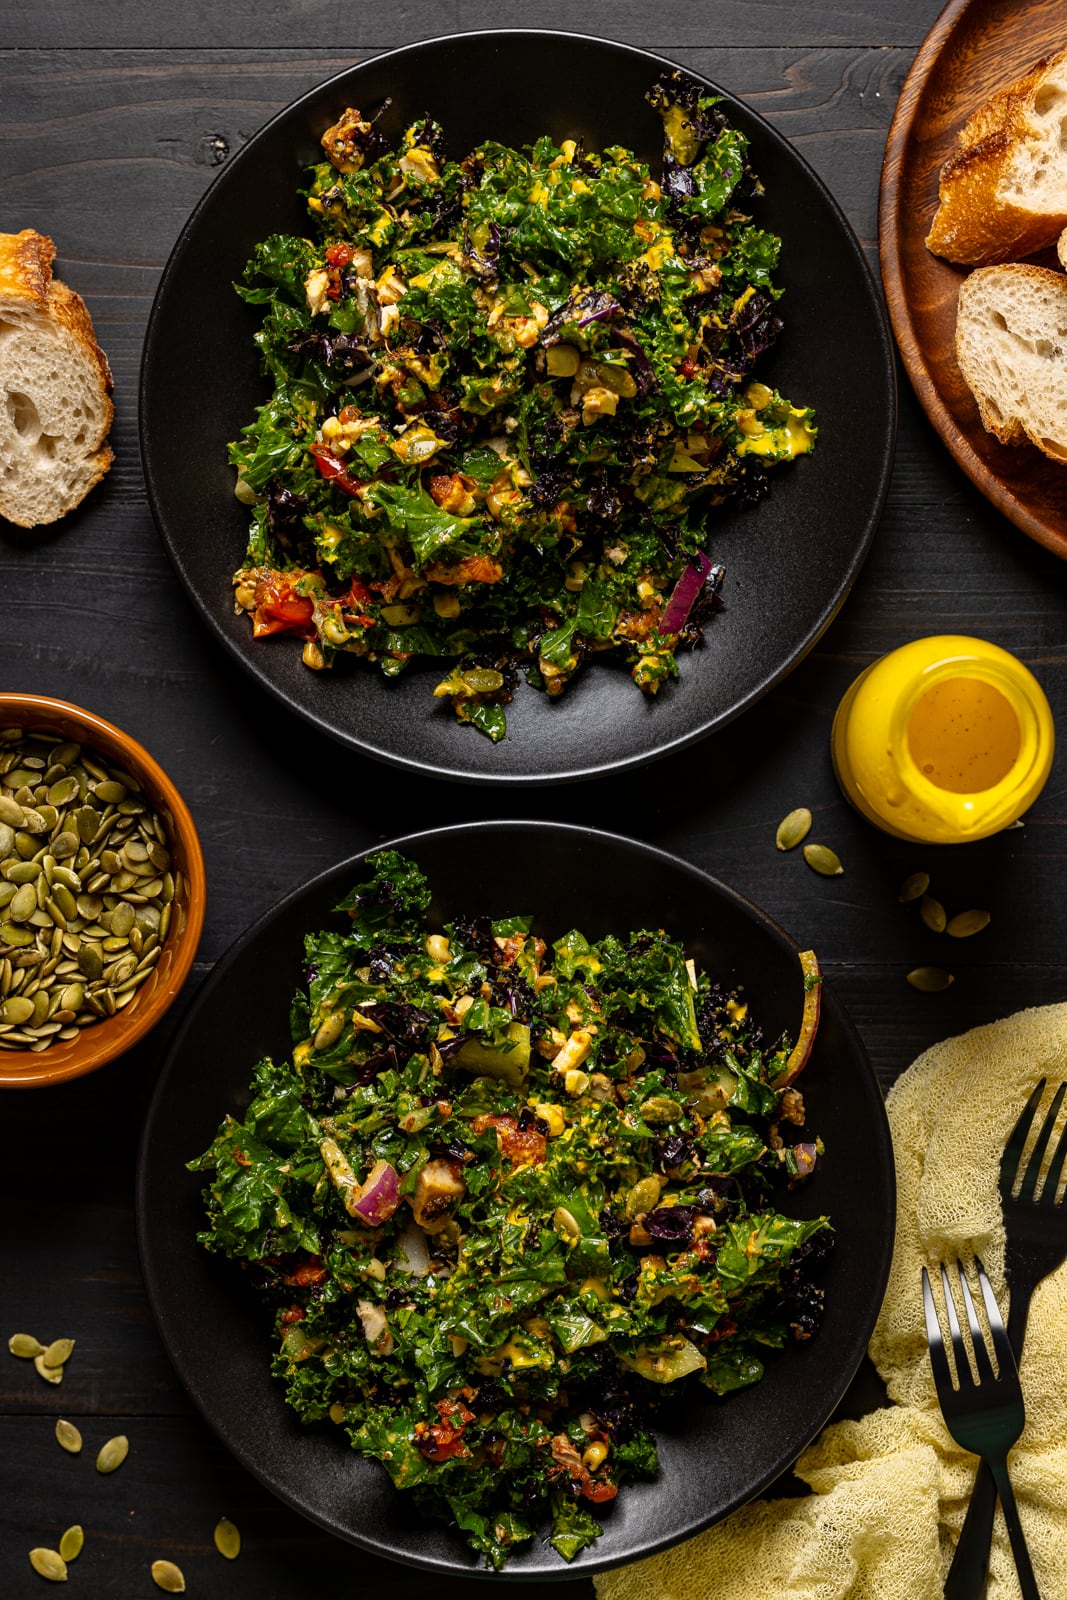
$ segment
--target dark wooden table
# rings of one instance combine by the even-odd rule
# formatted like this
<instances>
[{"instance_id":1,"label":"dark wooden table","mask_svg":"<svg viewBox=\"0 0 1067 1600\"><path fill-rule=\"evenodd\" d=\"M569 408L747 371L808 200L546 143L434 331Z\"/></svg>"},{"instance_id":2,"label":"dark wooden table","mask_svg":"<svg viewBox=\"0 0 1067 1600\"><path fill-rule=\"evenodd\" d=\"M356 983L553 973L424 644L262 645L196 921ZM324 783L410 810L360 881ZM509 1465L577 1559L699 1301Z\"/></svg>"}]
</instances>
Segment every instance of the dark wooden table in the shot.
<instances>
[{"instance_id":1,"label":"dark wooden table","mask_svg":"<svg viewBox=\"0 0 1067 1600\"><path fill-rule=\"evenodd\" d=\"M137 450L136 385L143 328L159 273L181 225L220 164L286 101L362 56L436 33L510 23L582 28L653 48L730 86L793 140L832 188L876 264L876 200L884 137L908 63L937 10L936 0L814 0L793 5L590 0L580 14L556 1L335 7L321 1L140 4L129 0L37 7L0 2L0 231L31 225L57 238L60 274L86 297L116 375L115 469L80 512L42 535L0 526L0 685L77 700L131 731L164 763L193 808L207 857L211 896L199 962L183 1002L234 938L284 893L350 852L418 826L505 814L577 819L640 835L725 878L814 947L859 1026L884 1086L932 1041L1066 991L1067 873L1061 761L1024 828L960 852L920 850L875 834L841 800L826 753L832 709L860 667L909 638L947 630L989 636L1031 664L1067 727L1065 569L998 516L957 472L904 386L892 493L872 555L843 613L807 661L758 708L719 737L631 777L519 794L415 781L327 742L236 675L190 606L165 558L145 503ZM153 1594L147 1563L164 1554L184 1567L190 1594L222 1600L414 1596L427 1580L334 1541L279 1505L229 1458L179 1389L154 1330L134 1248L133 1177L140 1124L173 1019L120 1063L58 1091L8 1092L0 1101L0 1236L3 1244L2 1333L75 1334L79 1345L58 1391L0 1350L0 1597L17 1600L42 1592L25 1554L79 1520L88 1538L70 1584L95 1600ZM946 902L992 909L990 930L950 951L958 982L943 996L918 996L903 980L909 966L944 958L944 946L895 901L900 879L921 864L934 872ZM777 820L802 803L847 864L844 878L825 881L773 848ZM104 1438L127 1432L131 1458L116 1477L98 1477L91 1461ZM210 1543L220 1513L241 1526L245 1552L225 1568ZM52 1436L58 1414L78 1422L87 1442L81 1459L64 1455ZM434 1584L445 1600L457 1600L466 1585Z\"/></svg>"}]
</instances>

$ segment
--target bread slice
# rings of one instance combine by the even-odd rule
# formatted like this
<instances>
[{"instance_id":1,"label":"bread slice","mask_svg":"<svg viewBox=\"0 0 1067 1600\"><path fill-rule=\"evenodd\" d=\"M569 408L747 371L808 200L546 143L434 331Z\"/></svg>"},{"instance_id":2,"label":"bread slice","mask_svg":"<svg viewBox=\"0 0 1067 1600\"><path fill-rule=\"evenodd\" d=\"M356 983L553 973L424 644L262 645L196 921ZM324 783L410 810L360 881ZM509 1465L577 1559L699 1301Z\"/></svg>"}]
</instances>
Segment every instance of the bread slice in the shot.
<instances>
[{"instance_id":1,"label":"bread slice","mask_svg":"<svg viewBox=\"0 0 1067 1600\"><path fill-rule=\"evenodd\" d=\"M969 274L960 287L955 350L960 371L977 399L983 425L1005 444L1023 444L1027 438L1053 460L1067 463L1067 275L1028 264L1011 264L979 269Z\"/></svg>"},{"instance_id":2,"label":"bread slice","mask_svg":"<svg viewBox=\"0 0 1067 1600\"><path fill-rule=\"evenodd\" d=\"M1067 48L1038 62L1025 76L1001 91L972 115L959 136L960 149L945 162L940 173L940 204L925 244L934 253L958 264L988 265L1019 259L1054 244L1067 222Z\"/></svg>"},{"instance_id":3,"label":"bread slice","mask_svg":"<svg viewBox=\"0 0 1067 1600\"><path fill-rule=\"evenodd\" d=\"M51 239L29 228L16 235L0 234L0 515L23 528L54 522L75 507L107 471L114 457L105 441L112 422L112 378L106 357L96 342L90 315L80 297L51 275L55 248Z\"/></svg>"}]
</instances>

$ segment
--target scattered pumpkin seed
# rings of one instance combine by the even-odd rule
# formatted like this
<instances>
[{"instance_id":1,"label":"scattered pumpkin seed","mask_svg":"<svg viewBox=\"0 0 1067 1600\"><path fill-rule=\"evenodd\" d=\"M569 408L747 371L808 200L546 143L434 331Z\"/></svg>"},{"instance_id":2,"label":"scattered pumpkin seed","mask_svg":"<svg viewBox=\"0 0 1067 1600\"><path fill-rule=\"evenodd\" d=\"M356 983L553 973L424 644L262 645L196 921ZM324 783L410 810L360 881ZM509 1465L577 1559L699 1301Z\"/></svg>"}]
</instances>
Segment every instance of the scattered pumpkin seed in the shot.
<instances>
[{"instance_id":1,"label":"scattered pumpkin seed","mask_svg":"<svg viewBox=\"0 0 1067 1600\"><path fill-rule=\"evenodd\" d=\"M906 904L922 898L927 893L930 883L929 873L917 872L908 876L901 886L898 898L899 904Z\"/></svg>"},{"instance_id":2,"label":"scattered pumpkin seed","mask_svg":"<svg viewBox=\"0 0 1067 1600\"><path fill-rule=\"evenodd\" d=\"M18 1333L9 1337L8 1346L10 1353L22 1359L31 1359L43 1354L45 1348L33 1335Z\"/></svg>"},{"instance_id":3,"label":"scattered pumpkin seed","mask_svg":"<svg viewBox=\"0 0 1067 1600\"><path fill-rule=\"evenodd\" d=\"M841 875L844 870L839 858L833 850L823 844L813 843L804 846L803 855L806 862L814 871L824 876L832 876Z\"/></svg>"},{"instance_id":4,"label":"scattered pumpkin seed","mask_svg":"<svg viewBox=\"0 0 1067 1600\"><path fill-rule=\"evenodd\" d=\"M103 1474L108 1474L116 1470L125 1460L128 1454L129 1444L127 1436L121 1435L109 1439L101 1448L97 1456L96 1465L97 1471Z\"/></svg>"},{"instance_id":5,"label":"scattered pumpkin seed","mask_svg":"<svg viewBox=\"0 0 1067 1600\"><path fill-rule=\"evenodd\" d=\"M62 1367L71 1356L76 1342L70 1338L61 1338L51 1342L43 1352L42 1359L45 1365L51 1368Z\"/></svg>"},{"instance_id":6,"label":"scattered pumpkin seed","mask_svg":"<svg viewBox=\"0 0 1067 1600\"><path fill-rule=\"evenodd\" d=\"M64 1450L72 1454L77 1454L81 1452L83 1444L81 1433L76 1426L67 1420L59 1418L56 1423L55 1432L57 1441Z\"/></svg>"},{"instance_id":7,"label":"scattered pumpkin seed","mask_svg":"<svg viewBox=\"0 0 1067 1600\"><path fill-rule=\"evenodd\" d=\"M947 915L943 906L939 901L928 895L924 895L919 907L920 916L925 925L934 932L940 933L945 931L947 923Z\"/></svg>"},{"instance_id":8,"label":"scattered pumpkin seed","mask_svg":"<svg viewBox=\"0 0 1067 1600\"><path fill-rule=\"evenodd\" d=\"M181 1569L171 1562L166 1560L157 1560L151 1564L151 1576L158 1587L165 1592L173 1594L185 1593L185 1580Z\"/></svg>"},{"instance_id":9,"label":"scattered pumpkin seed","mask_svg":"<svg viewBox=\"0 0 1067 1600\"><path fill-rule=\"evenodd\" d=\"M776 835L776 847L781 851L791 850L801 843L810 831L812 824L812 813L806 808L797 808L790 812L779 824Z\"/></svg>"},{"instance_id":10,"label":"scattered pumpkin seed","mask_svg":"<svg viewBox=\"0 0 1067 1600\"><path fill-rule=\"evenodd\" d=\"M947 924L947 931L949 935L955 938L969 937L978 933L988 926L991 920L990 912L979 909L973 909L956 914Z\"/></svg>"},{"instance_id":11,"label":"scattered pumpkin seed","mask_svg":"<svg viewBox=\"0 0 1067 1600\"><path fill-rule=\"evenodd\" d=\"M66 1581L68 1576L66 1563L58 1551L41 1547L37 1547L29 1551L29 1559L32 1567L39 1575L51 1581Z\"/></svg>"},{"instance_id":12,"label":"scattered pumpkin seed","mask_svg":"<svg viewBox=\"0 0 1067 1600\"><path fill-rule=\"evenodd\" d=\"M63 1369L62 1365L51 1367L46 1364L42 1353L34 1358L34 1366L39 1375L49 1383L56 1384L61 1383L63 1376Z\"/></svg>"},{"instance_id":13,"label":"scattered pumpkin seed","mask_svg":"<svg viewBox=\"0 0 1067 1600\"><path fill-rule=\"evenodd\" d=\"M234 1523L227 1518L223 1517L219 1519L214 1531L214 1543L220 1554L229 1560L234 1560L238 1556L241 1546L241 1537L238 1529Z\"/></svg>"},{"instance_id":14,"label":"scattered pumpkin seed","mask_svg":"<svg viewBox=\"0 0 1067 1600\"><path fill-rule=\"evenodd\" d=\"M64 1532L59 1545L59 1553L64 1562L71 1562L80 1554L84 1544L84 1533L81 1525L73 1525Z\"/></svg>"},{"instance_id":15,"label":"scattered pumpkin seed","mask_svg":"<svg viewBox=\"0 0 1067 1600\"><path fill-rule=\"evenodd\" d=\"M919 992L934 993L945 991L955 980L954 975L938 967L926 966L911 970L906 975L908 983Z\"/></svg>"}]
</instances>

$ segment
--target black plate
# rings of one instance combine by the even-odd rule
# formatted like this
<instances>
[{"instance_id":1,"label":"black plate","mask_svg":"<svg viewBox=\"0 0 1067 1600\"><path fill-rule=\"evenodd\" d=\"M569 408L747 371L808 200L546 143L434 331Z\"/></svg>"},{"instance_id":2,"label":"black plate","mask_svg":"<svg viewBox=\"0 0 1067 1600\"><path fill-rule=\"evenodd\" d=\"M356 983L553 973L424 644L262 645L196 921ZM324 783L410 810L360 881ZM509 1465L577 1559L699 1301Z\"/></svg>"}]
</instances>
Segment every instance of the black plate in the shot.
<instances>
[{"instance_id":1,"label":"black plate","mask_svg":"<svg viewBox=\"0 0 1067 1600\"><path fill-rule=\"evenodd\" d=\"M288 1504L342 1538L419 1567L476 1575L481 1571L457 1535L419 1518L377 1463L357 1458L334 1428L306 1429L293 1417L268 1371L272 1335L262 1306L244 1288L237 1268L207 1256L194 1242L202 1222L201 1177L184 1171L184 1163L208 1146L224 1113L244 1116L252 1065L264 1054L288 1054L288 1001L302 973L304 933L330 924L332 907L361 874L358 856L292 894L236 944L201 991L168 1058L145 1125L138 1179L139 1240L145 1281L161 1332L177 1372L208 1422L248 1469ZM860 1041L832 992L826 989L816 1046L802 1080L812 1130L824 1138L827 1154L815 1177L790 1199L796 1215L830 1214L838 1233L825 1277L827 1312L819 1337L771 1358L763 1382L724 1401L691 1402L657 1429L663 1468L655 1481L626 1488L604 1520L604 1536L568 1567L543 1539L510 1561L504 1577L560 1577L600 1570L677 1542L746 1502L785 1470L826 1421L858 1368L879 1308L889 1267L894 1225L894 1174L889 1133L880 1094ZM483 910L495 916L533 910L540 936L556 939L577 923L589 937L664 924L704 966L726 981L741 981L768 1038L797 1027L803 990L795 943L758 908L692 866L643 844L563 824L508 822L444 829L398 842L431 878L435 920Z\"/></svg>"},{"instance_id":2,"label":"black plate","mask_svg":"<svg viewBox=\"0 0 1067 1600\"><path fill-rule=\"evenodd\" d=\"M682 660L681 678L653 700L640 695L623 668L594 664L556 703L522 685L508 713L509 736L496 747L431 697L440 665L414 666L397 681L352 661L317 675L304 667L294 640L253 643L248 618L233 615L231 577L244 555L248 514L234 499L225 448L269 393L251 340L260 319L231 290L256 242L275 231L307 232L306 212L297 192L308 164L322 156L318 137L347 104L369 110L393 97L381 126L391 138L425 111L441 121L454 157L490 136L517 145L542 135L583 138L589 148L622 142L658 169L663 127L643 99L666 63L628 46L558 33L517 31L453 36L390 52L342 73L284 110L230 160L186 224L164 273L149 321L142 366L140 412L143 467L152 510L176 568L208 625L244 668L283 702L333 736L376 757L449 777L477 781L562 781L646 761L722 727L779 681L814 644L842 604L867 553L888 487L896 425L895 367L881 300L845 216L803 158L749 107L725 94L727 114L747 135L767 196L752 207L759 223L782 236L785 335L759 375L799 402L815 405L821 433L815 455L774 473L771 495L753 511L722 519L711 542L712 555L726 564L725 611L708 631L707 648Z\"/></svg>"}]
</instances>

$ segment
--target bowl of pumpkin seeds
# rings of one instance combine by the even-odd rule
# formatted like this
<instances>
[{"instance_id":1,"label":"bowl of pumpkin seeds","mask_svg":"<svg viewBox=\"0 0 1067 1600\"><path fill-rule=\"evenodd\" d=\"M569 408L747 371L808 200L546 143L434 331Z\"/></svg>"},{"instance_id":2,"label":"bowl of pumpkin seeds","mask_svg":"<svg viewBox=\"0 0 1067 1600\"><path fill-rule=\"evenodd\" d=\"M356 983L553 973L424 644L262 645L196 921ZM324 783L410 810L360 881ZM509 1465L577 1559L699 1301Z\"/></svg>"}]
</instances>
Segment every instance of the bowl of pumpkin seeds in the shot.
<instances>
[{"instance_id":1,"label":"bowl of pumpkin seeds","mask_svg":"<svg viewBox=\"0 0 1067 1600\"><path fill-rule=\"evenodd\" d=\"M147 751L127 734L86 709L40 696L0 694L0 1086L40 1086L82 1075L122 1055L158 1021L180 991L193 962L202 929L205 899L203 858L193 821L175 786Z\"/></svg>"}]
</instances>

